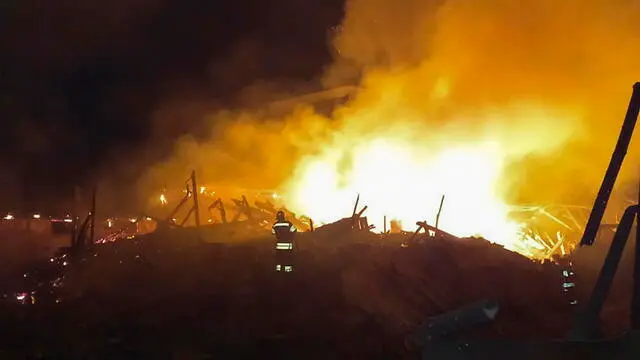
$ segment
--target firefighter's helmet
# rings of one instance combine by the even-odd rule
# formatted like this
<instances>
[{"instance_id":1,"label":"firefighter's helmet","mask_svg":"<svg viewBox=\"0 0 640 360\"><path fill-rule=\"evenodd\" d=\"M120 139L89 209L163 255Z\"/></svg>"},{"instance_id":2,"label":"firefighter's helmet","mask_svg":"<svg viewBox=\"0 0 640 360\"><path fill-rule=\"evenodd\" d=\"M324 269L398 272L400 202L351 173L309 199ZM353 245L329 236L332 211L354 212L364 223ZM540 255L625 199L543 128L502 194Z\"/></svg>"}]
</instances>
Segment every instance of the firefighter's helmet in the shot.
<instances>
[{"instance_id":1,"label":"firefighter's helmet","mask_svg":"<svg viewBox=\"0 0 640 360\"><path fill-rule=\"evenodd\" d=\"M285 215L283 211L278 211L276 215L276 220L279 221L285 221Z\"/></svg>"}]
</instances>

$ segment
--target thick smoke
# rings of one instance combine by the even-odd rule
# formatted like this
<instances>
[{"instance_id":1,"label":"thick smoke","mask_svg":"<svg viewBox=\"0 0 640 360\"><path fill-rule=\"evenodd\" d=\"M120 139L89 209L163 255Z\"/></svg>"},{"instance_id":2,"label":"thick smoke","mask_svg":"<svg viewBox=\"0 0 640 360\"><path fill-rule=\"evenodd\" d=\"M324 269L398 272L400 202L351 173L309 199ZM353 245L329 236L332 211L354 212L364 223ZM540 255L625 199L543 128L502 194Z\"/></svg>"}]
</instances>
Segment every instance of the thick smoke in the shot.
<instances>
[{"instance_id":1,"label":"thick smoke","mask_svg":"<svg viewBox=\"0 0 640 360\"><path fill-rule=\"evenodd\" d=\"M203 119L210 129L205 140L199 139L192 135L185 135L176 142L173 153L167 161L162 161L151 167L139 183L141 195L155 198L160 189L179 186L192 170L196 170L202 184L210 184L239 189L275 189L286 179L298 158L303 154L317 150L318 140L329 136L326 119L318 115L310 107L300 107L288 116L273 118L259 111L222 111L216 112Z\"/></svg>"},{"instance_id":2,"label":"thick smoke","mask_svg":"<svg viewBox=\"0 0 640 360\"><path fill-rule=\"evenodd\" d=\"M207 183L232 183L239 187L277 187L288 179L296 162L303 156L319 151L324 140L335 140L332 129L386 127L401 129L404 125L421 124L420 130L446 134L431 140L441 144L454 137L458 140L484 133L503 140L503 151L509 152L511 164L505 182L513 201L524 202L570 201L588 203L596 190L615 142L633 83L640 78L636 63L640 55L640 31L632 16L640 10L639 2L626 0L582 0L466 1L462 0L434 1L348 0L343 24L335 32L334 45L336 58L325 74L325 85L343 84L364 74L360 92L353 101L335 111L331 119L318 114L304 104L287 116L275 117L254 111L229 111L206 116L212 135L204 140L186 137L177 142L173 156L149 170L140 183L146 194L177 182L195 168ZM622 181L636 176L637 171L627 166ZM638 149L632 148L627 164L637 160Z\"/></svg>"},{"instance_id":3,"label":"thick smoke","mask_svg":"<svg viewBox=\"0 0 640 360\"><path fill-rule=\"evenodd\" d=\"M640 50L637 46L640 33L632 14L636 14L640 6L637 1L491 1L475 2L450 0L435 8L434 4L418 1L406 2L351 0L341 33L336 42L341 54L367 67L380 67L379 58L386 59L388 68L419 65L413 83L404 89L410 94L419 94L419 89L435 77L446 78L449 84L449 100L457 106L491 106L500 107L522 100L574 111L580 122L571 126L576 132L570 141L550 156L528 160L514 168L513 172L522 172L521 193L528 201L559 200L578 190L593 191L609 157L625 110L632 84L640 78L636 63ZM565 131L558 131L559 124L541 122L530 137L541 137L540 142L555 141L557 136L565 136ZM505 119L505 126L520 119Z\"/></svg>"}]
</instances>

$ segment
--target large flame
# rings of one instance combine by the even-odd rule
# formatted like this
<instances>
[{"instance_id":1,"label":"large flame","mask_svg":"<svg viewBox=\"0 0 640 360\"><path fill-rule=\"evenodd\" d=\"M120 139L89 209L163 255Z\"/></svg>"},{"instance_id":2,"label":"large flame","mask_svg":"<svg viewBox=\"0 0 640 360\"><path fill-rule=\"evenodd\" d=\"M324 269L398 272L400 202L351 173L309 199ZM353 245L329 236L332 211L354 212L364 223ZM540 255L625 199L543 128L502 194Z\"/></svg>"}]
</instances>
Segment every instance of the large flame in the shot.
<instances>
[{"instance_id":1,"label":"large flame","mask_svg":"<svg viewBox=\"0 0 640 360\"><path fill-rule=\"evenodd\" d=\"M415 222L425 220L434 225L441 197L446 196L439 225L454 235L463 236L479 235L508 245L519 239L519 226L507 218L508 206L501 200L499 182L504 166L504 158L495 144L485 143L454 145L449 148L432 151L426 146L385 135L375 135L364 143L353 146L347 143L333 146L323 154L313 157L300 167L300 178L293 183L293 203L300 211L323 223L334 221L349 214L357 193L368 207L367 215L370 222L382 230L384 218L399 220L407 229L415 227ZM345 160L352 164L347 168L340 169L340 163Z\"/></svg>"},{"instance_id":2,"label":"large flame","mask_svg":"<svg viewBox=\"0 0 640 360\"><path fill-rule=\"evenodd\" d=\"M337 128L315 153L304 156L296 166L283 191L284 202L297 212L307 215L319 223L332 222L351 214L357 193L368 208L366 214L370 223L381 231L384 226L383 219L400 221L404 229L414 230L416 221L435 222L441 199L445 197L439 224L440 228L459 237L479 236L531 257L535 247L542 246L526 236L523 230L524 225L510 219L506 198L509 188L509 173L507 168L510 163L530 154L554 148L555 143L544 140L545 124L556 131L554 142L560 137L567 119L552 115L551 110L529 105L506 106L501 110L474 109L467 117L444 115L445 119L433 118L436 114L431 109L411 104L401 96L393 96L388 94L402 94L402 82L387 77L361 93L356 100L336 113ZM446 95L441 81L435 81L433 86L434 102Z\"/></svg>"},{"instance_id":3,"label":"large flame","mask_svg":"<svg viewBox=\"0 0 640 360\"><path fill-rule=\"evenodd\" d=\"M522 234L522 224L510 218L508 204L592 203L592 194L599 184L618 130L611 119L622 118L631 82L637 81L640 27L636 26L639 3L628 1L576 1L526 0L517 2L448 0L440 1L347 0L345 16L333 40L336 58L322 79L328 87L357 83L360 90L355 98L328 117L303 104L317 96L296 96L267 111L280 114L281 108L294 104L300 106L284 118L273 119L259 111L227 111L211 114L212 133L208 142L189 136L179 141L172 159L151 169L140 186L157 189L172 179L176 184L195 167L200 178L217 186L278 189L284 205L321 223L351 215L355 198L359 192L369 220L381 230L383 218L402 220L405 229L414 230L416 219L434 223L441 196L445 196L439 227L456 235L480 235L530 257L541 257L559 249L559 254L567 251L554 231L539 231L540 237ZM173 106L158 111L162 123L174 123ZM637 175L633 167L625 174L624 167L619 179L632 179ZM272 87L265 87L266 99L273 99ZM629 152L631 164L639 153L631 148Z\"/></svg>"}]
</instances>

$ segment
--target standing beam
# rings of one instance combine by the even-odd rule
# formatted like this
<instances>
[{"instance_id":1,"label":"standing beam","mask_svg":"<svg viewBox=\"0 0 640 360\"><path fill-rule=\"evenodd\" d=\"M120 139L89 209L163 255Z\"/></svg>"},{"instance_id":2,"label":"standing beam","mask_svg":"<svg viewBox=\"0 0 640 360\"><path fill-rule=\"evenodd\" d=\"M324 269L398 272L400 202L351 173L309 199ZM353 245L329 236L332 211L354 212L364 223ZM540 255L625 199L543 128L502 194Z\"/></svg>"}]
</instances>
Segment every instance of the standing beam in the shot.
<instances>
[{"instance_id":1,"label":"standing beam","mask_svg":"<svg viewBox=\"0 0 640 360\"><path fill-rule=\"evenodd\" d=\"M245 213L248 219L248 220L252 220L251 207L245 195L242 195L242 203L245 210Z\"/></svg>"},{"instance_id":2,"label":"standing beam","mask_svg":"<svg viewBox=\"0 0 640 360\"><path fill-rule=\"evenodd\" d=\"M354 208L352 214L352 218L355 218L356 215L359 202L360 194L358 193L355 203Z\"/></svg>"},{"instance_id":3,"label":"standing beam","mask_svg":"<svg viewBox=\"0 0 640 360\"><path fill-rule=\"evenodd\" d=\"M79 209L78 211L80 200L80 191L79 186L75 185L73 190L73 194L72 211L71 217L73 221L72 226L72 231L71 246L75 248L77 245L76 243L78 238L79 226L80 217L78 215Z\"/></svg>"},{"instance_id":4,"label":"standing beam","mask_svg":"<svg viewBox=\"0 0 640 360\"><path fill-rule=\"evenodd\" d=\"M437 214L435 224L435 228L438 229L439 227L439 221L442 209L445 196L443 195L442 194L441 200Z\"/></svg>"},{"instance_id":5,"label":"standing beam","mask_svg":"<svg viewBox=\"0 0 640 360\"><path fill-rule=\"evenodd\" d=\"M193 195L193 201L194 203L193 207L196 227L200 227L200 216L199 209L198 196L199 190L197 186L195 169L193 170L191 175L191 179Z\"/></svg>"},{"instance_id":6,"label":"standing beam","mask_svg":"<svg viewBox=\"0 0 640 360\"><path fill-rule=\"evenodd\" d=\"M165 221L168 223L172 221L172 220L176 215L184 204L188 201L189 197L190 191L191 190L187 189L187 193L185 195L171 213L167 216Z\"/></svg>"},{"instance_id":7,"label":"standing beam","mask_svg":"<svg viewBox=\"0 0 640 360\"><path fill-rule=\"evenodd\" d=\"M96 205L97 189L97 185L95 185L93 190L92 197L91 216L90 229L89 239L88 240L89 244L84 244L85 246L89 246L93 245L95 240L94 238L95 234L96 214Z\"/></svg>"},{"instance_id":8,"label":"standing beam","mask_svg":"<svg viewBox=\"0 0 640 360\"><path fill-rule=\"evenodd\" d=\"M640 245L639 241L640 237L640 210L636 215L635 258L633 278L633 290L631 302L631 317L630 319L631 329L636 331L640 330ZM638 187L638 206L640 206L640 174L639 172Z\"/></svg>"},{"instance_id":9,"label":"standing beam","mask_svg":"<svg viewBox=\"0 0 640 360\"><path fill-rule=\"evenodd\" d=\"M586 341L602 339L602 334L599 324L601 311L604 303L608 295L627 241L638 212L638 205L633 205L628 207L625 211L616 231L590 297L585 308L581 310L576 314L570 335L573 340Z\"/></svg>"},{"instance_id":10,"label":"standing beam","mask_svg":"<svg viewBox=\"0 0 640 360\"><path fill-rule=\"evenodd\" d=\"M585 228L583 236L579 246L590 246L594 243L612 190L627 152L637 120L640 109L640 82L634 84L626 115L621 130L618 140L597 196L594 202L593 208Z\"/></svg>"}]
</instances>

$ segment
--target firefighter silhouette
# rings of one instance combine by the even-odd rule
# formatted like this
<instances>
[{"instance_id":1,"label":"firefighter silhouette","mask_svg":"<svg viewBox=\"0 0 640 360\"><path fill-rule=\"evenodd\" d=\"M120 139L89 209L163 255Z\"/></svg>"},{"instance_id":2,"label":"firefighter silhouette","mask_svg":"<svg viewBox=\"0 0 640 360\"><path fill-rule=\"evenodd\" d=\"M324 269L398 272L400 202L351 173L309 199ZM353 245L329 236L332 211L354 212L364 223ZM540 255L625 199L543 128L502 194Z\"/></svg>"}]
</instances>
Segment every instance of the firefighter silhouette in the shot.
<instances>
[{"instance_id":1,"label":"firefighter silhouette","mask_svg":"<svg viewBox=\"0 0 640 360\"><path fill-rule=\"evenodd\" d=\"M287 220L283 211L277 211L276 220L272 227L272 233L276 238L275 250L276 252L276 271L292 272L294 268L294 256L295 246L294 237L297 230L291 222Z\"/></svg>"},{"instance_id":2,"label":"firefighter silhouette","mask_svg":"<svg viewBox=\"0 0 640 360\"><path fill-rule=\"evenodd\" d=\"M578 298L576 290L576 275L574 269L573 264L570 260L564 259L560 262L562 273L562 290L568 302L572 306L578 305Z\"/></svg>"}]
</instances>

